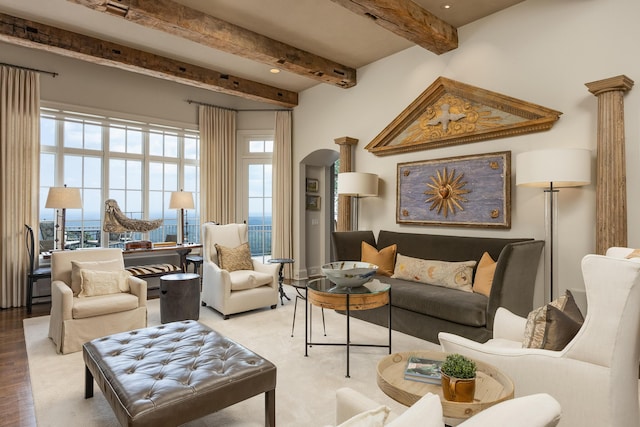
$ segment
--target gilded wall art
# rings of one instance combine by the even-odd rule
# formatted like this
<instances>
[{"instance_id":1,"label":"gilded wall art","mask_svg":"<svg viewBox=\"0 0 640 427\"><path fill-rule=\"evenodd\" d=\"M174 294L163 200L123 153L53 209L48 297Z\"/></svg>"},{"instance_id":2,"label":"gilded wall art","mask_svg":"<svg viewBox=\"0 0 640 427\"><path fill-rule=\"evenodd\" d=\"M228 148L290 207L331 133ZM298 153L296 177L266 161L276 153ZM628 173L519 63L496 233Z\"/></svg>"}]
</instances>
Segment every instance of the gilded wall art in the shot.
<instances>
[{"instance_id":1,"label":"gilded wall art","mask_svg":"<svg viewBox=\"0 0 640 427\"><path fill-rule=\"evenodd\" d=\"M470 227L481 227L510 228L511 224L510 202L511 174L511 152L497 152L495 153L404 163L397 164L397 189L396 222L400 224L439 225Z\"/></svg>"},{"instance_id":2,"label":"gilded wall art","mask_svg":"<svg viewBox=\"0 0 640 427\"><path fill-rule=\"evenodd\" d=\"M554 110L445 78L440 77L427 89L375 138L365 148L374 154L379 156L441 147L546 130L550 129L562 113Z\"/></svg>"}]
</instances>

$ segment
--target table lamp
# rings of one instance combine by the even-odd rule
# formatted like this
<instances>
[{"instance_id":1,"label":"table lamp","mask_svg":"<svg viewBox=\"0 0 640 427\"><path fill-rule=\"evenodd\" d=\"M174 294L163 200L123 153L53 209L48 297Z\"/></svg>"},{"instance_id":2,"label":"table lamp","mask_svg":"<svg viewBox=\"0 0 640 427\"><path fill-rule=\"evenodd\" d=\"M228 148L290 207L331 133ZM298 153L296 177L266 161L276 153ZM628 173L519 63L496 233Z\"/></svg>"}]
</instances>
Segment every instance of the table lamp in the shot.
<instances>
[{"instance_id":1,"label":"table lamp","mask_svg":"<svg viewBox=\"0 0 640 427\"><path fill-rule=\"evenodd\" d=\"M83 209L80 192L79 188L69 188L65 185L62 187L52 187L49 189L48 196L46 201L45 208L61 209L60 222L56 221L56 225L55 248L65 250L65 233L66 209ZM58 238L59 228L60 229L61 243L59 248L58 246ZM56 215L56 219L58 219L58 215Z\"/></svg>"},{"instance_id":2,"label":"table lamp","mask_svg":"<svg viewBox=\"0 0 640 427\"><path fill-rule=\"evenodd\" d=\"M181 236L178 236L178 242L183 244L187 243L187 239L188 233L187 228L187 224L185 220L185 209L194 209L194 203L193 194L190 192L186 192L182 191L172 192L171 195L169 206L170 209L180 209L180 223L178 228L181 232Z\"/></svg>"}]
</instances>

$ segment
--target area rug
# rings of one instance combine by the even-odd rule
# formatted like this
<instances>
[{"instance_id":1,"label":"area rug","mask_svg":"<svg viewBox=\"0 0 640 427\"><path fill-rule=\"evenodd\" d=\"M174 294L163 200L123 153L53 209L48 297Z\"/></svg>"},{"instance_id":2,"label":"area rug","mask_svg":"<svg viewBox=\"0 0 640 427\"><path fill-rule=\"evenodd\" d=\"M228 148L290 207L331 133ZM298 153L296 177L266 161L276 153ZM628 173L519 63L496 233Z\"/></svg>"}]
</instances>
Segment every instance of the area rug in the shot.
<instances>
[{"instance_id":1,"label":"area rug","mask_svg":"<svg viewBox=\"0 0 640 427\"><path fill-rule=\"evenodd\" d=\"M221 315L208 307L201 307L199 321L234 340L277 365L276 408L276 421L278 426L322 426L335 424L335 390L347 386L366 394L375 400L386 404L397 413L407 409L386 395L376 386L376 364L388 353L385 348L351 347L350 378L346 378L346 352L343 346L316 346L309 348L308 357L304 357L304 301L298 301L294 337L291 332L294 311L295 291L291 286L284 287L292 299L272 310L268 308L232 316L224 321ZM84 400L84 365L81 352L58 356L51 340L47 338L49 316L24 319L24 329L32 388L38 426L94 426L115 427L119 425L110 407L96 384L93 398ZM186 426L240 426L245 427L264 426L264 395L260 395L190 423ZM346 317L329 310L324 310L327 336L323 337L321 310L313 307L313 339L318 342L344 342L346 335ZM387 329L356 319L351 319L352 343L385 343L388 335ZM392 335L392 352L408 351L418 349L437 350L440 346L394 331ZM149 326L160 324L159 299L148 300L148 322Z\"/></svg>"}]
</instances>

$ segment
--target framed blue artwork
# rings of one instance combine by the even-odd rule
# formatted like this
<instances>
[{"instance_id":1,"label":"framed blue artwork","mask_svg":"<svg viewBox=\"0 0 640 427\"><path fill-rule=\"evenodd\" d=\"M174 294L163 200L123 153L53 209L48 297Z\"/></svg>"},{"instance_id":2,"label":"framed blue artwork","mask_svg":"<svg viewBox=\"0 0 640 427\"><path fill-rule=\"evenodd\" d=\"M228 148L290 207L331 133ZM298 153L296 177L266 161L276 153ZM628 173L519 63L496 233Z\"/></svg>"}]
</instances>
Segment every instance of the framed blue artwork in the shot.
<instances>
[{"instance_id":1,"label":"framed blue artwork","mask_svg":"<svg viewBox=\"0 0 640 427\"><path fill-rule=\"evenodd\" d=\"M511 152L497 152L493 153L402 163L397 164L397 183L396 222L400 224L435 225L470 227L511 228Z\"/></svg>"}]
</instances>

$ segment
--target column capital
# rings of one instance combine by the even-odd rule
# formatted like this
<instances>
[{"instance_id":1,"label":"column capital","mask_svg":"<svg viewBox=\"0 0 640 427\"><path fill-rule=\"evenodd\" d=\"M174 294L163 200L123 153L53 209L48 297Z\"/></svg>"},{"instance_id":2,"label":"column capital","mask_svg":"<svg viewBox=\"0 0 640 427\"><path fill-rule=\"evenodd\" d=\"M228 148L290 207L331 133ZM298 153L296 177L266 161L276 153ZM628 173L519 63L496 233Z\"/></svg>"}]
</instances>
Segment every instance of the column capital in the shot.
<instances>
[{"instance_id":1,"label":"column capital","mask_svg":"<svg viewBox=\"0 0 640 427\"><path fill-rule=\"evenodd\" d=\"M341 145L357 145L357 144L359 140L355 138L345 136L343 137L335 138L334 140L336 144Z\"/></svg>"},{"instance_id":2,"label":"column capital","mask_svg":"<svg viewBox=\"0 0 640 427\"><path fill-rule=\"evenodd\" d=\"M588 83L585 84L590 92L596 96L602 93L610 91L628 91L633 87L634 83L631 79L624 75L621 75L613 77Z\"/></svg>"}]
</instances>

